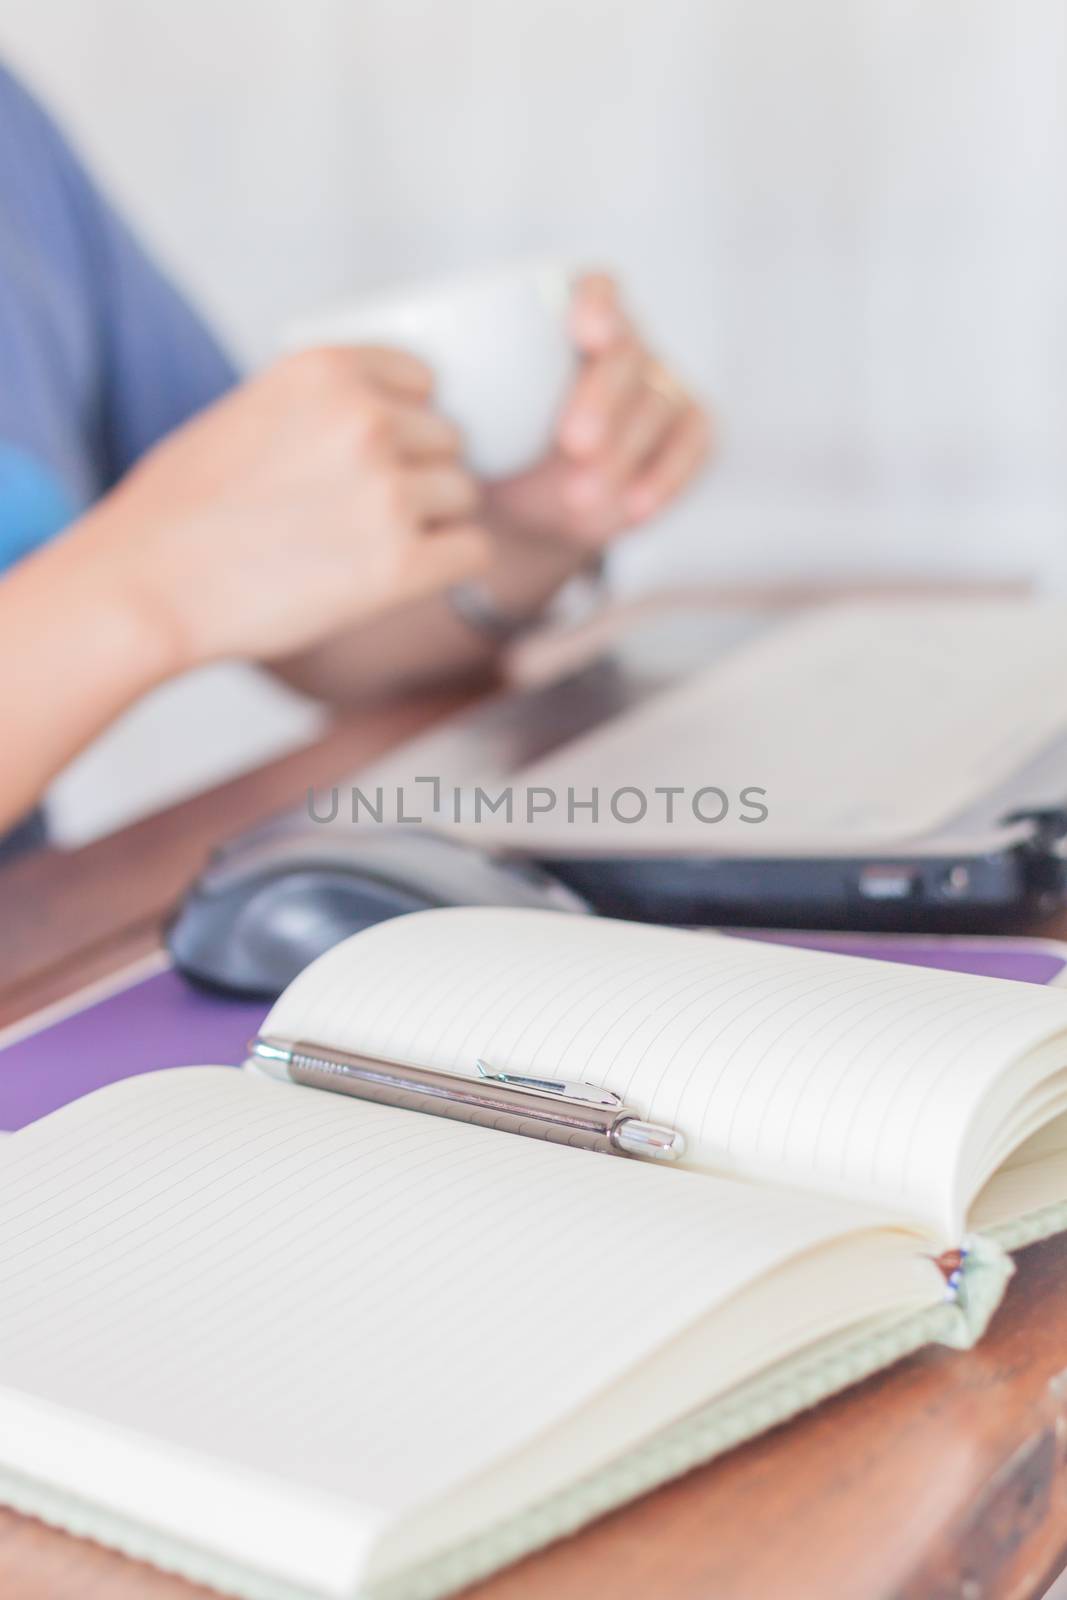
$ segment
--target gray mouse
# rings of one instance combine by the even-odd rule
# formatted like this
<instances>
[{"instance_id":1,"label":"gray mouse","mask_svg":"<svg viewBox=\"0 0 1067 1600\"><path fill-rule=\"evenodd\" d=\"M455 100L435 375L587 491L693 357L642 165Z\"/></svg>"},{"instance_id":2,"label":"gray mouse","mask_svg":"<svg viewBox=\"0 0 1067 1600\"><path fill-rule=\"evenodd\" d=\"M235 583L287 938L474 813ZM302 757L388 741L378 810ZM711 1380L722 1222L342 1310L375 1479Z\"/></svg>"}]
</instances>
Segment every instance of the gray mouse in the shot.
<instances>
[{"instance_id":1,"label":"gray mouse","mask_svg":"<svg viewBox=\"0 0 1067 1600\"><path fill-rule=\"evenodd\" d=\"M336 830L280 829L275 825L220 849L190 889L166 930L167 945L177 968L197 985L249 997L275 998L306 964L342 939L380 921L417 910L456 905L535 907L582 914L590 909L579 896L530 863L490 856L467 844L420 827L390 826L358 828L339 836Z\"/></svg>"}]
</instances>

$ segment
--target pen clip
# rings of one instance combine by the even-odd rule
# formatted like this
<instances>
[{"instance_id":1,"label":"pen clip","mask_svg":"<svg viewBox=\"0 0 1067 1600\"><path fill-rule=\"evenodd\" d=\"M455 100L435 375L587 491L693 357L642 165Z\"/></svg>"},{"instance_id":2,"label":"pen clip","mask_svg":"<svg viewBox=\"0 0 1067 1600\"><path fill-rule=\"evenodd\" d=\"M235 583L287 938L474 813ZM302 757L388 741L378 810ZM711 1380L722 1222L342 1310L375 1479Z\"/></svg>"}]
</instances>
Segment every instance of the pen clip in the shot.
<instances>
[{"instance_id":1,"label":"pen clip","mask_svg":"<svg viewBox=\"0 0 1067 1600\"><path fill-rule=\"evenodd\" d=\"M622 1103L619 1095L586 1083L546 1079L496 1070L483 1060L478 1058L475 1065L479 1076L496 1084L525 1091L532 1091L583 1104L599 1106L606 1109L618 1108Z\"/></svg>"}]
</instances>

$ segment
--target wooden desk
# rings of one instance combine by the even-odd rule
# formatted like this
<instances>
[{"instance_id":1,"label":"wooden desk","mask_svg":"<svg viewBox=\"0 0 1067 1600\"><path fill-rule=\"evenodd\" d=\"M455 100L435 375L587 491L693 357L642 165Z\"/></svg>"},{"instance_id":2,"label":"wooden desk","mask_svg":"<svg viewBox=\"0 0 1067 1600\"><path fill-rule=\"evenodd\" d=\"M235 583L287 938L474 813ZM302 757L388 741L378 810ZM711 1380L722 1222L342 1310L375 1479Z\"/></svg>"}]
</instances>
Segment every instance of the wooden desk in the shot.
<instances>
[{"instance_id":1,"label":"wooden desk","mask_svg":"<svg viewBox=\"0 0 1067 1600\"><path fill-rule=\"evenodd\" d=\"M583 1600L597 1589L617 1600L912 1600L1035 1600L1067 1560L1067 1242L1060 1238L1023 1253L1007 1301L979 1349L966 1354L929 1350L469 1592L479 1600ZM216 840L285 805L299 803L308 786L340 778L459 702L413 702L342 725L320 744L66 857L51 852L17 863L0 875L0 1023L11 1021L157 945L160 918ZM0 1595L6 1600L189 1600L204 1591L0 1510ZM1067 937L1067 917L1045 932Z\"/></svg>"}]
</instances>

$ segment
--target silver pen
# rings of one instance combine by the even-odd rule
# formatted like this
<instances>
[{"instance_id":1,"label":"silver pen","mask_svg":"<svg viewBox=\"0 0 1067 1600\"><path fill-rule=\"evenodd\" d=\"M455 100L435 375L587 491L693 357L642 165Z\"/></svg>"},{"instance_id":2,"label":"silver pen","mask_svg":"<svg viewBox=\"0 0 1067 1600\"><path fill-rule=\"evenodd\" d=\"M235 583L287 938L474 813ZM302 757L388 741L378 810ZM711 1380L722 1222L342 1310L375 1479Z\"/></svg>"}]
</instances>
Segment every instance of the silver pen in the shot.
<instances>
[{"instance_id":1,"label":"silver pen","mask_svg":"<svg viewBox=\"0 0 1067 1600\"><path fill-rule=\"evenodd\" d=\"M317 1046L303 1041L291 1043L260 1035L249 1044L250 1057L262 1071L281 1080L337 1092L397 1108L409 1109L605 1153L673 1162L685 1153L685 1137L674 1129L644 1121L615 1094L590 1085L496 1071L479 1059L476 1076L465 1076Z\"/></svg>"}]
</instances>

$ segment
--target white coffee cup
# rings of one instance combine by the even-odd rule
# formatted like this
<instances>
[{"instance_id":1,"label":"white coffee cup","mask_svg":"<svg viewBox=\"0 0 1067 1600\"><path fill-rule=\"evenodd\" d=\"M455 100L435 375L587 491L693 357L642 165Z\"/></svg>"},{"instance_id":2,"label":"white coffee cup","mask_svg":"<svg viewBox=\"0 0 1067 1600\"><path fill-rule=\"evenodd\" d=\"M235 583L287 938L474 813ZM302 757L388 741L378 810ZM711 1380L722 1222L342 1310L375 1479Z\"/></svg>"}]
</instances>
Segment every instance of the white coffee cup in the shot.
<instances>
[{"instance_id":1,"label":"white coffee cup","mask_svg":"<svg viewBox=\"0 0 1067 1600\"><path fill-rule=\"evenodd\" d=\"M559 413L576 367L568 322L573 272L558 262L535 262L501 267L462 277L400 287L386 295L357 299L300 319L288 328L284 342L290 350L320 344L377 345L404 349L423 360L435 373L435 403L463 432L467 460L478 474L487 478L507 477L536 463L550 449Z\"/></svg>"}]
</instances>

